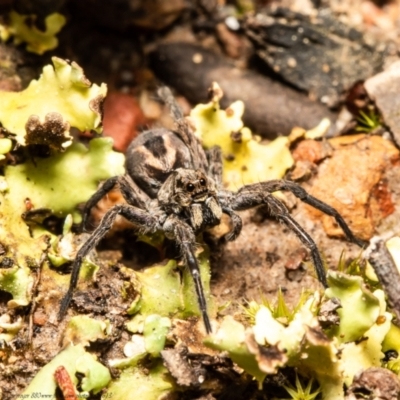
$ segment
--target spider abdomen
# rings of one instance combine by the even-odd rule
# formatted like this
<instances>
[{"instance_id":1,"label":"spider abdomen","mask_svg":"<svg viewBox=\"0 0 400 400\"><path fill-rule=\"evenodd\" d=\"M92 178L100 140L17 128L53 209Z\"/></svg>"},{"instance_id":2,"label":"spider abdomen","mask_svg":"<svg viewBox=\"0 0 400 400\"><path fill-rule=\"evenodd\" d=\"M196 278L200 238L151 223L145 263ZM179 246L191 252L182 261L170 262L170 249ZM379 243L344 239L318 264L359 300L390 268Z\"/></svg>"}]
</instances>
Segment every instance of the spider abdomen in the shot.
<instances>
[{"instance_id":1,"label":"spider abdomen","mask_svg":"<svg viewBox=\"0 0 400 400\"><path fill-rule=\"evenodd\" d=\"M192 163L189 149L177 135L172 131L162 128L147 131L142 133L132 142L128 148L126 158L126 166L127 172L143 191L145 191L151 198L155 198L160 188L172 171L178 168L190 168Z\"/></svg>"}]
</instances>

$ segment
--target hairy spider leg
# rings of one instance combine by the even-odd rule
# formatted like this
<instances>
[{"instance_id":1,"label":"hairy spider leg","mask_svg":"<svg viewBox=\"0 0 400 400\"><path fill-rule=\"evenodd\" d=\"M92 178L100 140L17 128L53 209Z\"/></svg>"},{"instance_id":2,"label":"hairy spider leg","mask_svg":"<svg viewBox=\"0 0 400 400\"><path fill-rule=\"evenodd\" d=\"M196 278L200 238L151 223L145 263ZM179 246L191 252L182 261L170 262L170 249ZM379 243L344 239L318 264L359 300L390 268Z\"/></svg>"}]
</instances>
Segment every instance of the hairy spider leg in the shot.
<instances>
[{"instance_id":1,"label":"hairy spider leg","mask_svg":"<svg viewBox=\"0 0 400 400\"><path fill-rule=\"evenodd\" d=\"M181 247L184 252L187 266L189 267L190 272L193 279L199 305L203 320L206 330L207 334L212 333L212 329L210 321L208 315L207 310L207 306L200 274L200 270L198 264L195 254L193 250L193 245L187 243L183 243Z\"/></svg>"},{"instance_id":2,"label":"hairy spider leg","mask_svg":"<svg viewBox=\"0 0 400 400\"><path fill-rule=\"evenodd\" d=\"M107 233L111 228L117 216L121 215L139 227L143 233L154 233L158 227L158 218L146 211L130 205L122 204L114 206L105 214L97 228L93 232L89 238L79 250L73 263L69 288L62 300L58 316L58 320L61 320L65 315L73 296L73 292L77 284L81 265L85 257L96 247L99 242Z\"/></svg>"},{"instance_id":3,"label":"hairy spider leg","mask_svg":"<svg viewBox=\"0 0 400 400\"><path fill-rule=\"evenodd\" d=\"M361 247L365 245L365 242L355 237L344 220L335 209L307 193L302 187L293 182L282 180L272 180L270 181L243 186L238 192L222 191L220 193L219 198L223 211L229 215L235 215L234 211L246 210L263 204L267 205L270 215L286 224L290 230L294 232L304 245L309 248L317 275L318 279L325 288L327 285L326 274L321 256L315 242L312 238L295 220L291 215L283 203L270 193L280 190L287 190L291 192L302 201L321 211L335 219L346 235L348 239ZM237 235L238 228L234 226L233 230L224 236L225 240L233 240Z\"/></svg>"},{"instance_id":4,"label":"hairy spider leg","mask_svg":"<svg viewBox=\"0 0 400 400\"><path fill-rule=\"evenodd\" d=\"M312 238L297 222L290 214L282 202L276 198L271 195L269 195L267 200L271 215L277 219L285 223L292 232L294 232L304 245L309 248L315 269L318 279L325 288L328 287L326 278L326 274L323 262L317 246L315 242Z\"/></svg>"},{"instance_id":5,"label":"hairy spider leg","mask_svg":"<svg viewBox=\"0 0 400 400\"><path fill-rule=\"evenodd\" d=\"M161 86L163 87L158 88L157 93L158 98L167 106L174 121L182 120L185 117L181 108L177 103L175 98L172 93L169 87L165 86Z\"/></svg>"},{"instance_id":6,"label":"hairy spider leg","mask_svg":"<svg viewBox=\"0 0 400 400\"><path fill-rule=\"evenodd\" d=\"M79 272L84 258L92 251L111 228L116 219L117 215L121 215L131 222L135 224L141 229L143 233L152 233L156 231L158 227L158 218L145 211L133 206L121 204L113 207L106 213L98 226L78 252L73 264L69 288L61 302L58 318L60 321L65 315L72 299L73 293L78 281ZM195 238L189 226L188 226L174 216L168 218L164 227L166 233L170 232L170 236L175 240L181 251L185 263L189 268L194 284L200 309L207 333L212 333L211 325L207 311L207 306L203 287L200 276L200 271L194 250L195 246ZM129 191L129 186L121 186L122 192Z\"/></svg>"},{"instance_id":7,"label":"hairy spider leg","mask_svg":"<svg viewBox=\"0 0 400 400\"><path fill-rule=\"evenodd\" d=\"M334 208L311 195L302 187L295 182L283 180L271 180L261 184L263 190L270 193L281 190L286 190L292 193L303 202L324 213L329 216L333 217L345 234L349 241L358 245L359 247L364 248L368 245L368 242L358 238L355 236L339 212ZM246 186L241 189L246 190Z\"/></svg>"},{"instance_id":8,"label":"hairy spider leg","mask_svg":"<svg viewBox=\"0 0 400 400\"><path fill-rule=\"evenodd\" d=\"M88 219L91 209L118 184L120 190L122 195L128 204L141 208L146 209L146 205L150 200L149 196L147 196L127 174L122 176L118 176L112 177L105 181L86 203L82 213L82 221L81 226L83 231L85 231L87 227Z\"/></svg>"},{"instance_id":9,"label":"hairy spider leg","mask_svg":"<svg viewBox=\"0 0 400 400\"><path fill-rule=\"evenodd\" d=\"M114 188L119 179L119 176L115 176L106 180L100 187L91 197L86 203L84 208L82 212L82 217L81 228L84 232L86 230L91 209L106 195Z\"/></svg>"},{"instance_id":10,"label":"hairy spider leg","mask_svg":"<svg viewBox=\"0 0 400 400\"><path fill-rule=\"evenodd\" d=\"M312 238L292 217L284 204L270 193L265 193L260 194L260 190L259 186L258 184L245 186L248 190L244 191L241 189L238 193L236 200L232 206L232 209L237 210L247 209L250 202L252 207L263 204L267 205L269 214L276 219L285 223L291 231L295 233L300 240L310 251L313 260L314 266L318 279L325 288L327 287L326 273L323 262L316 244ZM258 204L253 203L255 199ZM257 194L253 193L256 189Z\"/></svg>"},{"instance_id":11,"label":"hairy spider leg","mask_svg":"<svg viewBox=\"0 0 400 400\"><path fill-rule=\"evenodd\" d=\"M206 330L208 334L212 332L211 324L207 312L207 304L201 279L200 270L197 259L195 255L195 236L190 226L181 220L176 215L172 215L164 222L163 229L169 239L173 239L179 247L183 260L189 269L192 277L197 295L198 302Z\"/></svg>"},{"instance_id":12,"label":"hairy spider leg","mask_svg":"<svg viewBox=\"0 0 400 400\"><path fill-rule=\"evenodd\" d=\"M232 228L229 232L223 235L219 240L220 243L223 244L229 241L232 241L236 239L239 235L242 229L242 220L240 216L234 212L232 208L226 206L222 206L222 211L229 216L231 220Z\"/></svg>"},{"instance_id":13,"label":"hairy spider leg","mask_svg":"<svg viewBox=\"0 0 400 400\"><path fill-rule=\"evenodd\" d=\"M199 139L198 139L189 125L188 121L184 117L182 110L176 101L171 91L168 87L165 86L160 88L157 92L159 99L169 108L171 116L172 116L176 124L177 128L174 132L186 145L191 153L192 165L193 169L201 169L206 172L207 163L207 159L204 151Z\"/></svg>"},{"instance_id":14,"label":"hairy spider leg","mask_svg":"<svg viewBox=\"0 0 400 400\"><path fill-rule=\"evenodd\" d=\"M222 153L220 146L214 146L206 151L206 155L208 163L207 175L211 177L217 183L218 190L222 189L222 176L223 172Z\"/></svg>"},{"instance_id":15,"label":"hairy spider leg","mask_svg":"<svg viewBox=\"0 0 400 400\"><path fill-rule=\"evenodd\" d=\"M218 190L221 195L219 198L224 196L227 192L229 199L231 196L231 192L227 191L224 191L223 187L222 178L223 173L222 152L220 146L214 146L206 151L206 154L208 163L208 167L207 174L213 178L217 185ZM223 213L228 215L231 219L232 229L227 233L220 238L219 241L222 244L227 243L226 242L235 240L239 235L242 229L242 220L232 209L232 208L226 205L226 201L221 203Z\"/></svg>"}]
</instances>

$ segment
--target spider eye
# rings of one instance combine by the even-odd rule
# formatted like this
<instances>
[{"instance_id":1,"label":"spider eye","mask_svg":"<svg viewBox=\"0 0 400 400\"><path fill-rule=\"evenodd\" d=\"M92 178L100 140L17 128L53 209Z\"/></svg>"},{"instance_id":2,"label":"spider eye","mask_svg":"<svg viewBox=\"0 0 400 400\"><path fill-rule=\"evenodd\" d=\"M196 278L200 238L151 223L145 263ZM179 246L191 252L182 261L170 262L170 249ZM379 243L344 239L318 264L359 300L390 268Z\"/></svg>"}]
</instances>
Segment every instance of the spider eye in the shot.
<instances>
[{"instance_id":1,"label":"spider eye","mask_svg":"<svg viewBox=\"0 0 400 400\"><path fill-rule=\"evenodd\" d=\"M195 187L192 183L188 183L190 184L187 184L186 188L188 192L192 192L195 188Z\"/></svg>"},{"instance_id":2,"label":"spider eye","mask_svg":"<svg viewBox=\"0 0 400 400\"><path fill-rule=\"evenodd\" d=\"M202 186L206 185L206 183L205 179L201 178L200 181L199 181Z\"/></svg>"}]
</instances>

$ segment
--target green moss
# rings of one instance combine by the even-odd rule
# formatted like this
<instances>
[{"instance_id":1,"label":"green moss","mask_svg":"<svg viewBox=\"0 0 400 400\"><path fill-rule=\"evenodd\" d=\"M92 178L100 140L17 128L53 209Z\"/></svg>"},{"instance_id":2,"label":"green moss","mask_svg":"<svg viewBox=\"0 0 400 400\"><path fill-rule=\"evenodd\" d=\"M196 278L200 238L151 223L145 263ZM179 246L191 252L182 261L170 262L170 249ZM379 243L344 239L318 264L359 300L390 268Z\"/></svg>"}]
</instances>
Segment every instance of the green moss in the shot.
<instances>
[{"instance_id":1,"label":"green moss","mask_svg":"<svg viewBox=\"0 0 400 400\"><path fill-rule=\"evenodd\" d=\"M317 397L321 390L318 388L315 390L313 390L313 379L310 379L306 387L304 389L302 384L299 379L298 375L296 373L296 385L295 387L286 385L284 386L287 391L290 395L293 400L313 400Z\"/></svg>"},{"instance_id":2,"label":"green moss","mask_svg":"<svg viewBox=\"0 0 400 400\"><path fill-rule=\"evenodd\" d=\"M29 160L24 164L6 167L0 194L0 215L2 222L0 226L0 242L5 250L2 260L8 259L13 265L9 268L0 268L0 288L12 294L14 298L8 302L9 307L23 306L29 304L33 279L31 272L32 267L37 268L48 246L48 241L51 236L53 243L50 258L57 266L74 259L76 250L75 235L67 231L59 240L41 228L32 227L32 235L22 216L26 210L26 201L33 205L34 209L47 209L52 214L62 217L72 213L79 222L80 214L77 210L77 206L87 200L96 190L99 181L123 172L124 157L120 154L112 151L112 141L108 139L94 139L87 150L82 144L75 144L68 148L65 153L58 153L52 157L41 159ZM97 266L86 261L82 274L92 277L96 270ZM68 253L65 248L72 250Z\"/></svg>"},{"instance_id":3,"label":"green moss","mask_svg":"<svg viewBox=\"0 0 400 400\"><path fill-rule=\"evenodd\" d=\"M367 331L363 335L362 340L351 341L344 343L339 347L341 352L341 361L344 380L347 385L351 384L354 377L362 368L364 370L371 367L377 367L382 365L382 360L384 356L383 351L383 343L391 327L392 315L387 310L384 292L379 289L374 291L373 296L379 301L379 310L378 317L373 322ZM361 319L364 319L365 315L369 311L365 310L361 315ZM355 320L359 320L359 314L353 314L358 316ZM369 309L374 313L372 310L373 306ZM357 307L353 310L358 310Z\"/></svg>"},{"instance_id":4,"label":"green moss","mask_svg":"<svg viewBox=\"0 0 400 400\"><path fill-rule=\"evenodd\" d=\"M140 292L140 300L135 299L135 310L145 317L149 315L156 314L167 317L178 313L182 308L182 304L180 296L181 288L179 273L175 261L171 260L166 265L154 266L147 268L141 272L135 272L133 279L133 284L136 291Z\"/></svg>"}]
</instances>

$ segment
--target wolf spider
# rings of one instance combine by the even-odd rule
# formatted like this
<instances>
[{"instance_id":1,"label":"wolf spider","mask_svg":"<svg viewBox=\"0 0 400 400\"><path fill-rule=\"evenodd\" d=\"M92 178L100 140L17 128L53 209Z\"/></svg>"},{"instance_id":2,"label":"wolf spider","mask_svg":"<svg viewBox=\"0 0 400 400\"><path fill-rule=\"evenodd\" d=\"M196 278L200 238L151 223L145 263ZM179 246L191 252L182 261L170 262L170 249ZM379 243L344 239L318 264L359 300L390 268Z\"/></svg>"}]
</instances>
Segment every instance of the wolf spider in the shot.
<instances>
[{"instance_id":1,"label":"wolf spider","mask_svg":"<svg viewBox=\"0 0 400 400\"><path fill-rule=\"evenodd\" d=\"M222 183L222 161L220 147L214 147L204 152L200 142L194 134L169 89L164 87L159 90L159 97L169 108L177 127L173 130L159 128L146 131L133 140L127 151L126 166L127 174L110 178L100 188L87 202L83 212L83 228L93 206L117 184L127 204L117 204L106 212L98 226L79 250L73 263L69 289L62 300L59 312L59 319L63 318L68 308L76 286L82 261L107 233L111 228L117 216L121 215L134 224L142 234L151 234L161 231L176 244L180 252L180 256L189 269L193 279L200 309L207 334L213 330L207 313L207 306L200 275L199 265L195 255L196 243L196 236L206 229L218 225L223 214L227 214L231 219L232 229L221 238L223 242L235 240L242 230L242 221L236 211L246 210L261 205L266 205L269 215L286 224L298 237L310 251L318 278L323 286L327 286L326 275L321 257L315 242L305 230L294 220L283 203L271 194L277 190L288 190L301 200L335 219L350 241L362 247L365 243L356 238L342 217L335 209L307 193L302 187L293 182L285 180L273 180L244 186L236 192L225 190Z\"/></svg>"}]
</instances>

